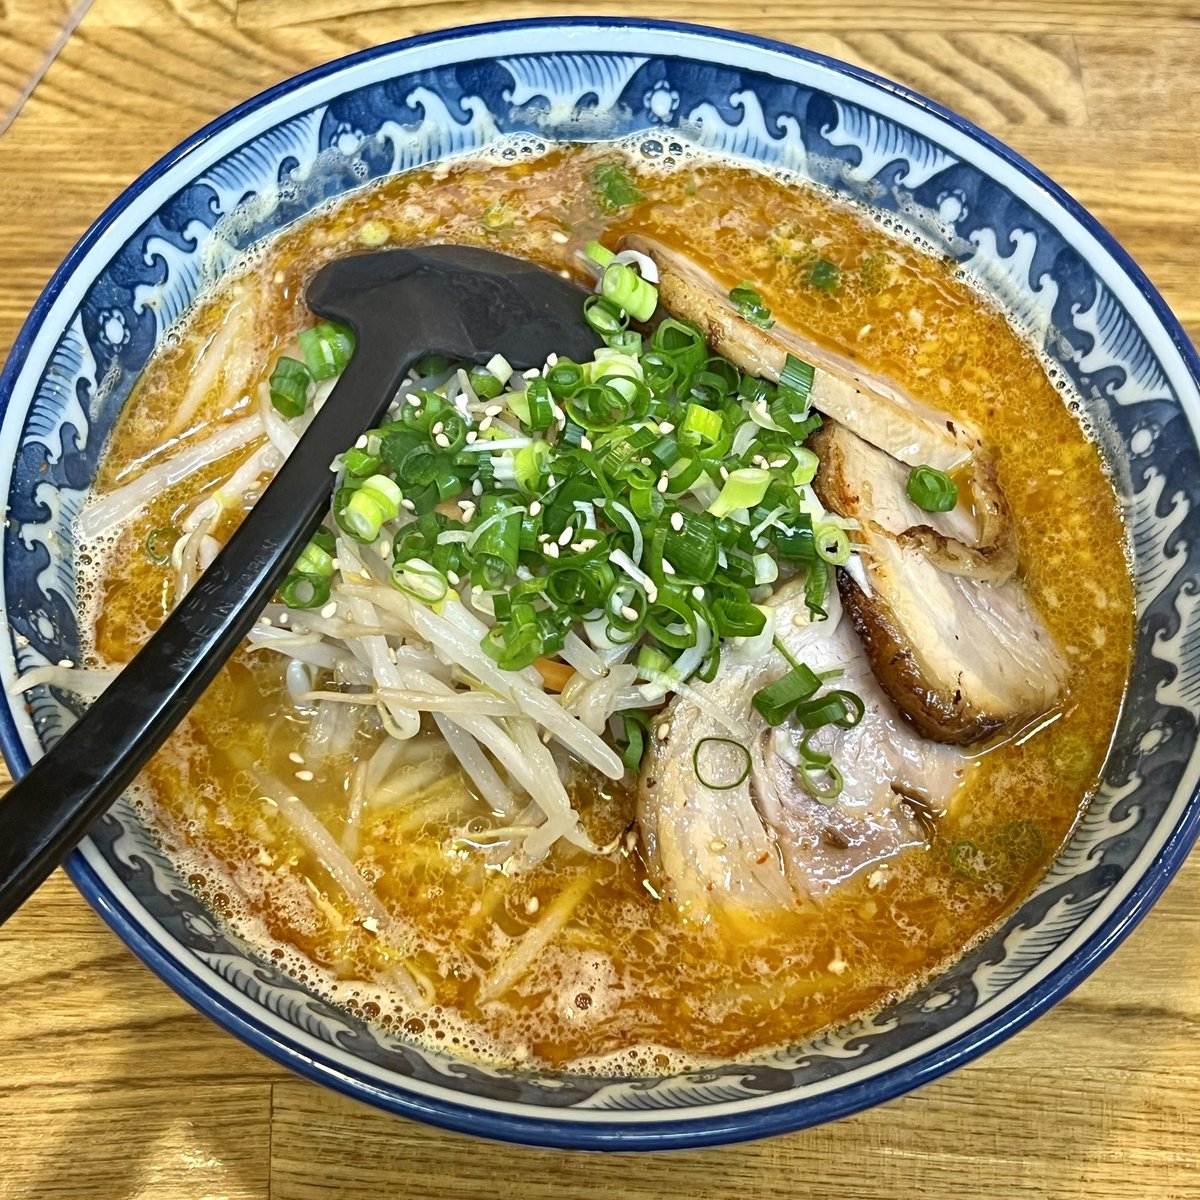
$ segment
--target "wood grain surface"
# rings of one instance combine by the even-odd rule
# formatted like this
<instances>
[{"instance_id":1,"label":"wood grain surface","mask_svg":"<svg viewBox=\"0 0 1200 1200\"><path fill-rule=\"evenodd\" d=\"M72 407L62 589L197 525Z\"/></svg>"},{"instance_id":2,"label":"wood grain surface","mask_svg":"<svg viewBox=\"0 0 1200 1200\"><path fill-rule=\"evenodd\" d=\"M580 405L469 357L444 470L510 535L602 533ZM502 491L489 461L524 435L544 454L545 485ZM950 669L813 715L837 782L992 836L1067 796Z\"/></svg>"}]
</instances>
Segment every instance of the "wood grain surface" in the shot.
<instances>
[{"instance_id":1,"label":"wood grain surface","mask_svg":"<svg viewBox=\"0 0 1200 1200\"><path fill-rule=\"evenodd\" d=\"M1200 1198L1200 858L1193 857L1148 919L1104 967L1048 1015L991 1055L913 1095L837 1124L748 1146L666 1156L593 1156L490 1145L390 1118L288 1075L200 1017L141 966L58 874L0 933L0 1197L96 1200L261 1197L562 1198L886 1197L1043 1198ZM1200 330L1200 250L1196 197L1200 189L1200 7L1195 0L777 0L732 7L710 0L666 0L654 15L736 26L829 53L901 80L972 118L1025 154L1078 197L1133 253L1195 338ZM289 74L367 45L456 23L557 12L622 14L624 3L546 6L526 0L396 4L388 0L93 0L0 0L0 129L0 231L0 350L8 347L50 272L98 212L145 167L202 123Z\"/></svg>"}]
</instances>

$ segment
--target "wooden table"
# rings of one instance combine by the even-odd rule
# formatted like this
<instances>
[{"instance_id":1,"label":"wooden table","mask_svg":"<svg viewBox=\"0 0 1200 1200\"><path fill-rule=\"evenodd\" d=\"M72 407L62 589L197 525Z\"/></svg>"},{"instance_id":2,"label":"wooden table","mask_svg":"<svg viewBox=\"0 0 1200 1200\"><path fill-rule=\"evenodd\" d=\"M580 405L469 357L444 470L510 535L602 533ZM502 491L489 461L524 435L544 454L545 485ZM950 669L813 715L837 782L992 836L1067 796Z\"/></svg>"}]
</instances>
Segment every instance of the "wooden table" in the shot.
<instances>
[{"instance_id":1,"label":"wooden table","mask_svg":"<svg viewBox=\"0 0 1200 1200\"><path fill-rule=\"evenodd\" d=\"M291 1076L198 1016L138 963L58 874L0 934L0 1197L95 1198L304 1197L692 1197L1019 1197L1200 1197L1200 857L1193 857L1155 911L1110 963L1038 1024L983 1060L914 1095L838 1124L754 1145L674 1156L602 1157L494 1146L384 1116ZM980 123L1031 158L1084 202L1133 253L1195 337L1200 331L1200 238L1196 230L1200 184L1200 29L1197 0L776 0L731 8L713 0L666 0L655 15L727 23L833 54L910 84ZM386 0L97 0L81 16L69 0L0 0L0 130L0 230L0 348L6 348L52 270L93 217L140 171L198 125L289 74L361 47L450 24L548 12L532 1L394 4ZM621 13L624 5L600 0L558 10Z\"/></svg>"}]
</instances>

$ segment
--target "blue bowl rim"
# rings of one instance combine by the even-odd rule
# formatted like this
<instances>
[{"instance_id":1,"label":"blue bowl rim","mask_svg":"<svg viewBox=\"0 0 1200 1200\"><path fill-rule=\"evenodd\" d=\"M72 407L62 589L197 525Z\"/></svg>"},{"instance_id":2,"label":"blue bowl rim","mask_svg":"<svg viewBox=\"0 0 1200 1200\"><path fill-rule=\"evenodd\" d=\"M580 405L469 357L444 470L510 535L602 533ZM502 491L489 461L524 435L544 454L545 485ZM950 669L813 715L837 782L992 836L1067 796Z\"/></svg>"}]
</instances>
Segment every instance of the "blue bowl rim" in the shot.
<instances>
[{"instance_id":1,"label":"blue bowl rim","mask_svg":"<svg viewBox=\"0 0 1200 1200\"><path fill-rule=\"evenodd\" d=\"M916 1059L848 1087L754 1111L630 1125L618 1116L604 1125L512 1115L382 1087L312 1057L278 1037L271 1029L226 1008L217 995L183 970L121 909L80 852L73 852L64 867L89 904L145 965L196 1009L258 1051L303 1076L379 1108L450 1130L502 1141L562 1149L661 1150L723 1145L795 1131L847 1116L898 1097L964 1065L1025 1027L1087 978L1124 940L1158 899L1200 835L1200 790L1197 786L1171 834L1117 912L1066 962L974 1029ZM578 16L498 21L433 31L357 51L281 81L227 111L175 146L128 185L87 229L50 278L18 334L0 377L0 415L7 409L17 377L41 325L78 263L103 235L112 220L181 158L250 114L301 86L401 50L521 29L650 29L751 46L822 67L907 101L987 149L1041 189L1100 244L1139 292L1173 343L1190 375L1200 384L1200 356L1156 288L1118 242L1085 208L1029 161L973 123L914 90L830 56L765 37L689 23L653 19ZM4 711L0 716L0 749L18 777L30 766L15 725Z\"/></svg>"}]
</instances>

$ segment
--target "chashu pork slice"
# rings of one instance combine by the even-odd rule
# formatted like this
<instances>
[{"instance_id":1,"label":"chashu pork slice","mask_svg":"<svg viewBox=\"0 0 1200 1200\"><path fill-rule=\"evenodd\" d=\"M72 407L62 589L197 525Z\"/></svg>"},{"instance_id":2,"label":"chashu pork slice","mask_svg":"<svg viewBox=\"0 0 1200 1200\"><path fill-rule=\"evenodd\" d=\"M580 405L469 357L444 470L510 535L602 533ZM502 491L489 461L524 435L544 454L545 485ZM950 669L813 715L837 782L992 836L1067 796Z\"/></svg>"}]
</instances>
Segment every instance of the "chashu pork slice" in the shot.
<instances>
[{"instance_id":1,"label":"chashu pork slice","mask_svg":"<svg viewBox=\"0 0 1200 1200\"><path fill-rule=\"evenodd\" d=\"M753 694L789 670L786 661L774 647L754 661L735 662L727 655L712 683L694 685L708 702L704 709L682 696L672 701L657 720L640 778L638 819L645 859L655 888L690 921L765 915L819 899L846 879L928 840L927 824L961 784L968 761L956 749L920 739L876 683L856 634L846 621L837 622L836 597L828 620L811 623L801 584L788 583L775 593L776 632L790 653L818 672L841 671L833 686L857 692L866 707L862 721L852 730L826 728L814 740L814 747L830 754L843 777L843 790L833 805L814 799L801 784L792 763L802 732L785 724L777 730L767 726L752 705ZM711 714L715 709L740 727L751 760L748 776L734 788L708 788L696 775L696 749L703 739L731 739L729 726ZM735 780L745 767L745 753L723 740L703 743L699 763L705 779L718 783Z\"/></svg>"},{"instance_id":2,"label":"chashu pork slice","mask_svg":"<svg viewBox=\"0 0 1200 1200\"><path fill-rule=\"evenodd\" d=\"M880 684L921 735L938 741L969 745L1018 729L1050 710L1060 699L1066 683L1067 664L1017 581L983 580L945 571L930 550L931 542L944 537L953 514L929 515L911 505L905 490L908 469L843 426L828 422L809 443L821 459L815 486L827 509L858 522L866 589L844 572L839 572L839 592Z\"/></svg>"},{"instance_id":3,"label":"chashu pork slice","mask_svg":"<svg viewBox=\"0 0 1200 1200\"><path fill-rule=\"evenodd\" d=\"M742 318L728 297L728 288L686 255L654 239L631 234L622 245L651 257L658 270L660 303L673 315L693 322L702 330L714 351L753 375L777 381L790 354L815 367L811 396L813 406L904 466L927 465L956 476L961 499L948 525L924 535L926 551L943 571L999 581L1012 577L1018 567L1018 552L1012 513L997 480L994 462L976 429L912 397L898 385L779 321L766 331Z\"/></svg>"}]
</instances>

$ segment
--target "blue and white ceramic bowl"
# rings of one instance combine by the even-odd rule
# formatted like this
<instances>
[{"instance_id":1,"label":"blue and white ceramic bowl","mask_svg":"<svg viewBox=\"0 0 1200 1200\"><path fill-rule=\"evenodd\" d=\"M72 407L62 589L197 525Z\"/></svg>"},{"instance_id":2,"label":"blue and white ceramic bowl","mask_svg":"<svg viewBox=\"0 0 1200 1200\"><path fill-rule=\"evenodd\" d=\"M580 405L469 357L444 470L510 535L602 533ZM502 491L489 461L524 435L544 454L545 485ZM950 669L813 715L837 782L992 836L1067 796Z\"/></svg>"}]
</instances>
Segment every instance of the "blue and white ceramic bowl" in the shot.
<instances>
[{"instance_id":1,"label":"blue and white ceramic bowl","mask_svg":"<svg viewBox=\"0 0 1200 1200\"><path fill-rule=\"evenodd\" d=\"M7 498L2 587L9 632L0 642L0 679L78 653L70 529L110 428L147 356L202 283L212 227L239 204L257 198L242 245L367 179L479 148L505 133L531 131L547 139L684 136L721 152L791 168L847 196L899 213L1035 330L1084 400L1124 496L1134 545L1139 623L1135 672L1103 787L1073 840L1037 891L987 943L911 999L855 1026L762 1062L652 1080L574 1077L491 1069L415 1048L328 1005L224 935L122 803L70 859L69 872L86 897L148 966L216 1022L300 1073L390 1110L487 1136L558 1146L656 1148L734 1141L814 1124L890 1098L964 1062L1020 1028L1080 982L1144 915L1184 857L1198 830L1196 727L1200 709L1200 588L1196 585L1200 490L1196 437L1200 361L1158 294L1100 226L1029 164L960 118L901 88L826 58L750 37L653 22L545 20L439 33L365 52L275 87L208 126L139 178L81 239L40 297L0 378L0 494ZM63 699L43 689L0 705L0 742L17 773L63 730ZM326 166L301 186L318 154Z\"/></svg>"}]
</instances>

